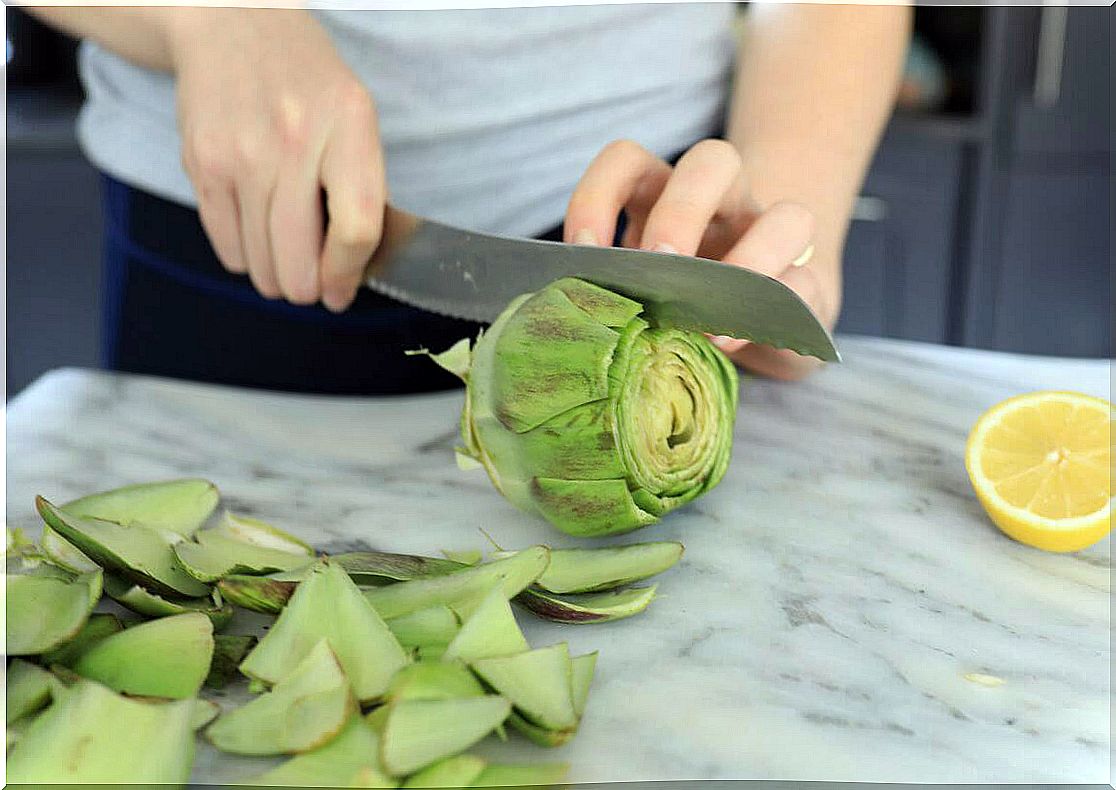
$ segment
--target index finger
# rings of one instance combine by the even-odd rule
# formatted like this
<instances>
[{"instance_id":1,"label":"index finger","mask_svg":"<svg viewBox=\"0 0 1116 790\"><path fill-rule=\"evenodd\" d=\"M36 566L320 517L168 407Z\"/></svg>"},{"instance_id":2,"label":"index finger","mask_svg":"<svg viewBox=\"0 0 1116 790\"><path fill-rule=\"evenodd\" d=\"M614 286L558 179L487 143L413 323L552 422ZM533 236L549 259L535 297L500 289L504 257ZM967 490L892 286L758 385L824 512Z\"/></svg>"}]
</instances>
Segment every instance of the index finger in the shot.
<instances>
[{"instance_id":1,"label":"index finger","mask_svg":"<svg viewBox=\"0 0 1116 790\"><path fill-rule=\"evenodd\" d=\"M568 205L564 227L564 240L568 243L610 245L615 235L619 212L632 200L641 184L650 179L664 184L671 171L670 166L638 144L629 140L621 140L608 144L592 161L575 188Z\"/></svg>"},{"instance_id":2,"label":"index finger","mask_svg":"<svg viewBox=\"0 0 1116 790\"><path fill-rule=\"evenodd\" d=\"M329 218L321 261L321 295L323 304L332 311L339 312L347 308L354 298L368 261L379 244L382 235L384 206L387 199L382 156L375 132L375 125L369 105L369 115L338 126L323 152L321 167L321 181L326 193L326 206Z\"/></svg>"}]
</instances>

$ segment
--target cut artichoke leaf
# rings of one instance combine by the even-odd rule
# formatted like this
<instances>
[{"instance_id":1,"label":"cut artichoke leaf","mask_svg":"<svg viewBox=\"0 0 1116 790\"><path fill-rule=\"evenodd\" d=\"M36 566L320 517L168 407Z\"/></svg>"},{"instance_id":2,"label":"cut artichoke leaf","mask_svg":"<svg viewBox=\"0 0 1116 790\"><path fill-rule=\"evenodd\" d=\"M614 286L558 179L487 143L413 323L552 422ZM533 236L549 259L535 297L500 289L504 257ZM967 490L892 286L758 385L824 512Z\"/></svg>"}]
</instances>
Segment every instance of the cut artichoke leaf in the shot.
<instances>
[{"instance_id":1,"label":"cut artichoke leaf","mask_svg":"<svg viewBox=\"0 0 1116 790\"><path fill-rule=\"evenodd\" d=\"M388 705L384 704L374 708L364 716L364 720L368 726L372 728L377 734L382 736L384 726L390 711Z\"/></svg>"},{"instance_id":2,"label":"cut artichoke leaf","mask_svg":"<svg viewBox=\"0 0 1116 790\"><path fill-rule=\"evenodd\" d=\"M367 550L330 555L330 560L346 570L357 584L373 586L399 581L405 581L442 575L461 569L465 565L451 560L434 557ZM292 570L271 574L270 577L278 580L298 582L304 580L313 564L309 564Z\"/></svg>"},{"instance_id":3,"label":"cut artichoke leaf","mask_svg":"<svg viewBox=\"0 0 1116 790\"><path fill-rule=\"evenodd\" d=\"M543 619L568 624L581 624L602 623L634 616L647 608L655 596L656 586L634 587L628 589L577 595L559 595L528 587L516 597L515 601L533 614Z\"/></svg>"},{"instance_id":4,"label":"cut artichoke leaf","mask_svg":"<svg viewBox=\"0 0 1116 790\"><path fill-rule=\"evenodd\" d=\"M575 713L580 718L584 714L590 689L594 675L598 656L598 651L571 658L571 696Z\"/></svg>"},{"instance_id":5,"label":"cut artichoke leaf","mask_svg":"<svg viewBox=\"0 0 1116 790\"><path fill-rule=\"evenodd\" d=\"M50 672L32 663L17 658L12 660L7 668L6 681L6 723L10 726L17 720L31 715L46 707L63 688L61 682Z\"/></svg>"},{"instance_id":6,"label":"cut artichoke leaf","mask_svg":"<svg viewBox=\"0 0 1116 790\"><path fill-rule=\"evenodd\" d=\"M539 726L528 720L517 712L513 712L508 720L508 724L522 735L535 744L544 748L556 748L564 745L571 740L576 733L576 729L553 730Z\"/></svg>"},{"instance_id":7,"label":"cut artichoke leaf","mask_svg":"<svg viewBox=\"0 0 1116 790\"><path fill-rule=\"evenodd\" d=\"M562 784L569 771L568 763L549 763L501 764L489 764L473 782L472 787L503 787L536 788L552 787Z\"/></svg>"},{"instance_id":8,"label":"cut artichoke leaf","mask_svg":"<svg viewBox=\"0 0 1116 790\"><path fill-rule=\"evenodd\" d=\"M501 586L506 597L511 598L537 579L547 567L549 551L545 546L535 546L522 551L513 557L470 567L465 567L445 575L414 580L366 591L365 595L382 617L393 618L439 604L453 606L485 594L495 583Z\"/></svg>"},{"instance_id":9,"label":"cut artichoke leaf","mask_svg":"<svg viewBox=\"0 0 1116 790\"><path fill-rule=\"evenodd\" d=\"M40 542L43 552L51 562L71 572L78 574L98 570L99 566L78 549L49 526L44 525Z\"/></svg>"},{"instance_id":10,"label":"cut artichoke leaf","mask_svg":"<svg viewBox=\"0 0 1116 790\"><path fill-rule=\"evenodd\" d=\"M471 471L483 468L483 464L466 448L458 447L454 449L456 466L462 471Z\"/></svg>"},{"instance_id":11,"label":"cut artichoke leaf","mask_svg":"<svg viewBox=\"0 0 1116 790\"><path fill-rule=\"evenodd\" d=\"M462 565L470 566L479 564L483 558L483 553L479 550L447 550L443 549L442 552L447 559Z\"/></svg>"},{"instance_id":12,"label":"cut artichoke leaf","mask_svg":"<svg viewBox=\"0 0 1116 790\"><path fill-rule=\"evenodd\" d=\"M464 567L462 563L453 560L426 556L369 551L334 554L331 559L347 571L356 583L373 585L386 582L405 581L439 576L455 572Z\"/></svg>"},{"instance_id":13,"label":"cut artichoke leaf","mask_svg":"<svg viewBox=\"0 0 1116 790\"><path fill-rule=\"evenodd\" d=\"M508 717L511 708L508 701L499 695L467 698L436 700L429 699L394 702L390 704L381 739L381 763L390 775L405 776L437 761L465 750L483 738Z\"/></svg>"},{"instance_id":14,"label":"cut artichoke leaf","mask_svg":"<svg viewBox=\"0 0 1116 790\"><path fill-rule=\"evenodd\" d=\"M5 750L7 754L37 718L35 715L29 715L7 723L5 729L6 743Z\"/></svg>"},{"instance_id":15,"label":"cut artichoke leaf","mask_svg":"<svg viewBox=\"0 0 1116 790\"><path fill-rule=\"evenodd\" d=\"M238 607L265 614L277 614L281 612L298 586L298 581L288 581L265 577L241 575L230 575L220 580L216 588L226 602Z\"/></svg>"},{"instance_id":16,"label":"cut artichoke leaf","mask_svg":"<svg viewBox=\"0 0 1116 790\"><path fill-rule=\"evenodd\" d=\"M467 663L482 658L519 653L529 650L529 646L520 629L501 585L495 584L467 619L463 623L460 630L446 648L442 659L446 661L459 660Z\"/></svg>"},{"instance_id":17,"label":"cut artichoke leaf","mask_svg":"<svg viewBox=\"0 0 1116 790\"><path fill-rule=\"evenodd\" d=\"M551 549L549 566L535 584L550 592L559 594L596 592L625 586L661 573L675 565L684 553L683 543L675 541L663 541L599 548Z\"/></svg>"},{"instance_id":18,"label":"cut artichoke leaf","mask_svg":"<svg viewBox=\"0 0 1116 790\"><path fill-rule=\"evenodd\" d=\"M210 618L215 629L223 627L230 621L233 614L232 607L220 600L219 595L215 589L205 598L175 600L158 595L113 574L107 574L105 578L104 592L110 598L132 611L150 618L164 617L193 612L200 612Z\"/></svg>"},{"instance_id":19,"label":"cut artichoke leaf","mask_svg":"<svg viewBox=\"0 0 1116 790\"><path fill-rule=\"evenodd\" d=\"M485 768L487 762L478 756L467 754L459 754L434 763L408 777L402 786L406 788L460 788L469 787Z\"/></svg>"},{"instance_id":20,"label":"cut artichoke leaf","mask_svg":"<svg viewBox=\"0 0 1116 790\"><path fill-rule=\"evenodd\" d=\"M437 646L443 649L454 639L460 629L458 618L448 606L438 605L422 609L386 621L389 628L404 648L411 649Z\"/></svg>"},{"instance_id":21,"label":"cut artichoke leaf","mask_svg":"<svg viewBox=\"0 0 1116 790\"><path fill-rule=\"evenodd\" d=\"M467 382L471 363L470 342L468 338L462 338L444 352L432 353L426 348L405 351L406 356L428 356L433 362L460 379Z\"/></svg>"},{"instance_id":22,"label":"cut artichoke leaf","mask_svg":"<svg viewBox=\"0 0 1116 790\"><path fill-rule=\"evenodd\" d=\"M339 734L317 749L296 756L273 769L249 781L251 785L298 787L394 787L398 784L386 775L379 763L380 739L376 731L359 716L352 716Z\"/></svg>"},{"instance_id":23,"label":"cut artichoke leaf","mask_svg":"<svg viewBox=\"0 0 1116 790\"><path fill-rule=\"evenodd\" d=\"M314 551L311 546L293 535L261 520L225 511L221 519L212 531L223 536L260 548L281 551L304 557L306 562L313 557Z\"/></svg>"},{"instance_id":24,"label":"cut artichoke leaf","mask_svg":"<svg viewBox=\"0 0 1116 790\"><path fill-rule=\"evenodd\" d=\"M205 687L219 689L224 688L231 680L239 676L238 669L239 665L258 642L257 637L252 635L234 635L214 634L214 651L208 673L204 682Z\"/></svg>"},{"instance_id":25,"label":"cut artichoke leaf","mask_svg":"<svg viewBox=\"0 0 1116 790\"><path fill-rule=\"evenodd\" d=\"M123 630L124 626L115 615L108 613L93 613L74 637L51 650L42 654L42 662L45 666L56 667L54 666L70 667L89 649L104 639Z\"/></svg>"},{"instance_id":26,"label":"cut artichoke leaf","mask_svg":"<svg viewBox=\"0 0 1116 790\"><path fill-rule=\"evenodd\" d=\"M129 579L157 593L190 597L199 597L208 594L209 587L190 576L177 565L168 534L140 526L131 526L91 517L78 516L57 508L42 497L37 497L36 506L44 521L102 568L115 571Z\"/></svg>"},{"instance_id":27,"label":"cut artichoke leaf","mask_svg":"<svg viewBox=\"0 0 1116 790\"><path fill-rule=\"evenodd\" d=\"M103 639L85 651L72 666L76 673L122 693L172 699L183 699L196 696L208 674L214 649L212 621L202 613L188 613L161 618L136 625Z\"/></svg>"},{"instance_id":28,"label":"cut artichoke leaf","mask_svg":"<svg viewBox=\"0 0 1116 790\"><path fill-rule=\"evenodd\" d=\"M13 528L9 526L6 531L5 560L17 560L23 568L32 568L37 566L45 559L50 559L32 539L28 538L25 531L20 528Z\"/></svg>"},{"instance_id":29,"label":"cut artichoke leaf","mask_svg":"<svg viewBox=\"0 0 1116 790\"><path fill-rule=\"evenodd\" d=\"M385 698L390 702L397 702L415 700L437 700L466 698L484 696L486 692L474 675L462 664L457 663L421 661L401 669L393 679Z\"/></svg>"},{"instance_id":30,"label":"cut artichoke leaf","mask_svg":"<svg viewBox=\"0 0 1116 790\"><path fill-rule=\"evenodd\" d=\"M109 521L126 526L139 526L172 532L188 538L206 522L217 506L219 499L217 487L209 481L200 479L178 479L128 486L91 495L67 503L60 508L72 516Z\"/></svg>"},{"instance_id":31,"label":"cut artichoke leaf","mask_svg":"<svg viewBox=\"0 0 1116 790\"><path fill-rule=\"evenodd\" d=\"M220 715L221 711L220 705L213 701L199 698L196 697L193 714L191 717L191 728L195 731L201 730L212 722Z\"/></svg>"},{"instance_id":32,"label":"cut artichoke leaf","mask_svg":"<svg viewBox=\"0 0 1116 790\"><path fill-rule=\"evenodd\" d=\"M578 718L573 704L572 681L572 666L567 643L554 645L509 656L486 658L472 662L471 667L487 685L512 702L516 709L529 721L543 728L558 731L576 729Z\"/></svg>"},{"instance_id":33,"label":"cut artichoke leaf","mask_svg":"<svg viewBox=\"0 0 1116 790\"><path fill-rule=\"evenodd\" d=\"M484 465L495 487L517 507L542 516L568 534L591 536L618 533L644 526L714 487L722 479L730 455L739 384L733 364L700 333L654 327L641 317L641 304L580 280L566 278L513 301L473 347L461 431L468 453Z\"/></svg>"},{"instance_id":34,"label":"cut artichoke leaf","mask_svg":"<svg viewBox=\"0 0 1116 790\"><path fill-rule=\"evenodd\" d=\"M22 735L7 758L7 782L14 784L152 784L182 785L188 780L194 753L193 721L196 703L192 699L159 704L127 699L94 682L82 681L62 692L54 704L38 717Z\"/></svg>"},{"instance_id":35,"label":"cut artichoke leaf","mask_svg":"<svg viewBox=\"0 0 1116 790\"><path fill-rule=\"evenodd\" d=\"M465 565L450 560L421 556L383 552L361 551L330 556L330 562L341 566L358 585L379 586L397 581L407 581L443 575L463 569ZM227 601L239 607L262 613L277 614L282 610L299 583L307 577L313 564L291 570L270 574L265 577L234 574L224 577L218 584L218 588Z\"/></svg>"},{"instance_id":36,"label":"cut artichoke leaf","mask_svg":"<svg viewBox=\"0 0 1116 790\"><path fill-rule=\"evenodd\" d=\"M294 554L288 551L257 546L226 535L216 530L205 530L195 533L195 542L180 542L173 547L178 563L189 575L202 582L215 582L229 575L256 575L293 570L307 565L310 559L304 554Z\"/></svg>"},{"instance_id":37,"label":"cut artichoke leaf","mask_svg":"<svg viewBox=\"0 0 1116 790\"><path fill-rule=\"evenodd\" d=\"M327 639L352 686L356 698L362 703L376 700L386 691L393 675L409 662L408 656L388 627L342 568L328 560L321 560L311 571L308 579L300 584L270 630L240 666L241 671L250 677L271 684L277 683L292 672L321 638Z\"/></svg>"},{"instance_id":38,"label":"cut artichoke leaf","mask_svg":"<svg viewBox=\"0 0 1116 790\"><path fill-rule=\"evenodd\" d=\"M59 646L76 636L86 622L101 593L103 576L99 570L73 578L62 579L50 576L26 574L6 576L6 652L9 656L41 654Z\"/></svg>"},{"instance_id":39,"label":"cut artichoke leaf","mask_svg":"<svg viewBox=\"0 0 1116 790\"><path fill-rule=\"evenodd\" d=\"M322 638L293 671L273 686L271 691L260 696L243 706L225 713L206 730L206 738L221 751L246 755L268 755L298 753L313 750L333 738L356 711L356 706L349 689L347 678L326 640Z\"/></svg>"}]
</instances>

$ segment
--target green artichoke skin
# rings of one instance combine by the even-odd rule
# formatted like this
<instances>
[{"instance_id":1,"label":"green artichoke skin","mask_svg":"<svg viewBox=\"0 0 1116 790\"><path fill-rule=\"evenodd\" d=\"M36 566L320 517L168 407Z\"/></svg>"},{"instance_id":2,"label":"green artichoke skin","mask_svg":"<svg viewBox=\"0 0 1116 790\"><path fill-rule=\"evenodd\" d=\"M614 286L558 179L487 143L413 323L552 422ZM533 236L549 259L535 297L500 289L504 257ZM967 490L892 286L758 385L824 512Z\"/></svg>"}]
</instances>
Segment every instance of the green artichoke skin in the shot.
<instances>
[{"instance_id":1,"label":"green artichoke skin","mask_svg":"<svg viewBox=\"0 0 1116 790\"><path fill-rule=\"evenodd\" d=\"M640 303L584 281L567 277L512 302L475 344L466 375L467 391L461 426L465 453L483 464L496 488L517 507L542 516L563 532L577 536L600 536L625 532L656 522L661 516L710 490L722 479L730 458L740 379L732 363L700 333L653 327L643 317Z\"/></svg>"}]
</instances>

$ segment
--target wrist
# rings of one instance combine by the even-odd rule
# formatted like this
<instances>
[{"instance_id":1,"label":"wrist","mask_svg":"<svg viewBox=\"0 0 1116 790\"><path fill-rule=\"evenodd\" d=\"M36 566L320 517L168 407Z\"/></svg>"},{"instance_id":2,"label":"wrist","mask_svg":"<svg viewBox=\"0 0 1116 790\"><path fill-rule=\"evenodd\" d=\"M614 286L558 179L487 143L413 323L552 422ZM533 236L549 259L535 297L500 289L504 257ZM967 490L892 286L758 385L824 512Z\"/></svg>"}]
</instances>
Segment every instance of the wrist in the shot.
<instances>
[{"instance_id":1,"label":"wrist","mask_svg":"<svg viewBox=\"0 0 1116 790\"><path fill-rule=\"evenodd\" d=\"M165 41L172 72L177 73L183 65L187 57L206 37L208 28L212 25L214 15L232 9L220 9L201 7L173 7L149 10L158 16L158 21Z\"/></svg>"}]
</instances>

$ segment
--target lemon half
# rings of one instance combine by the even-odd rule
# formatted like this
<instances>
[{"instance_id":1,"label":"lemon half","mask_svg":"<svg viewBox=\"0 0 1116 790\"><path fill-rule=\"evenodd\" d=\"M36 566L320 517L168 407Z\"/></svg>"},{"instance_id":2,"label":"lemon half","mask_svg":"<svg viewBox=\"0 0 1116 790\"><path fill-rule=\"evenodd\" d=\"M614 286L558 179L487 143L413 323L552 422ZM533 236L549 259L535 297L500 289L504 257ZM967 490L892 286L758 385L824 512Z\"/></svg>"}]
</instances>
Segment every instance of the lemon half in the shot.
<instances>
[{"instance_id":1,"label":"lemon half","mask_svg":"<svg viewBox=\"0 0 1116 790\"><path fill-rule=\"evenodd\" d=\"M1027 545L1054 552L1073 552L1098 542L1111 531L1113 415L1113 405L1103 399L1072 392L1041 391L1006 399L983 414L970 432L966 450L966 467L976 495L994 523L1006 534Z\"/></svg>"}]
</instances>

